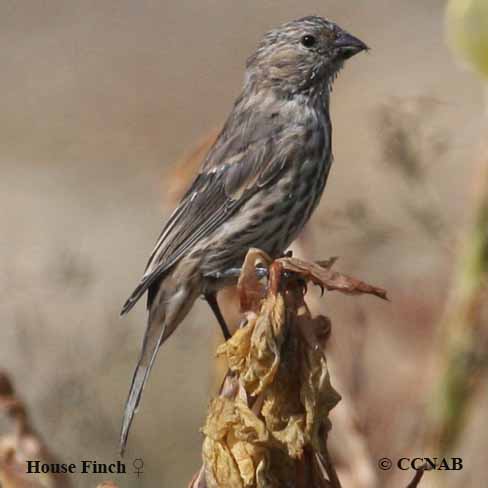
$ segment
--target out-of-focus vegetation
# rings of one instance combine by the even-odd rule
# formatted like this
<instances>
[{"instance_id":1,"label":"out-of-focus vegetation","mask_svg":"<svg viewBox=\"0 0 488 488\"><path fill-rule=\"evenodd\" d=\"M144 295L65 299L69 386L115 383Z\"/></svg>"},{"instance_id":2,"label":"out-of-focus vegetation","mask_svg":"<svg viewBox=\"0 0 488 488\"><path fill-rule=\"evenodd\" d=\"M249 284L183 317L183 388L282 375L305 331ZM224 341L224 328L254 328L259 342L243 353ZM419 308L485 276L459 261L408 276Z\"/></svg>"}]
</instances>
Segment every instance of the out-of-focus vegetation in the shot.
<instances>
[{"instance_id":1,"label":"out-of-focus vegetation","mask_svg":"<svg viewBox=\"0 0 488 488\"><path fill-rule=\"evenodd\" d=\"M448 32L450 43L454 50L480 74L488 79L488 3L484 0L449 0L447 11L447 18Z\"/></svg>"},{"instance_id":2,"label":"out-of-focus vegetation","mask_svg":"<svg viewBox=\"0 0 488 488\"><path fill-rule=\"evenodd\" d=\"M488 387L488 200L488 150L485 127L483 132L480 153L476 158L477 166L473 172L472 194L470 198L472 209L468 215L469 224L460 247L460 255L453 275L451 295L446 307L446 316L439 328L440 357L438 386L431 402L431 424L428 431L429 448L445 454L453 453L463 441L463 435L471 423L482 396ZM476 0L450 0L447 11L447 17L451 44L456 52L481 75L485 83L488 78L488 3Z\"/></svg>"}]
</instances>

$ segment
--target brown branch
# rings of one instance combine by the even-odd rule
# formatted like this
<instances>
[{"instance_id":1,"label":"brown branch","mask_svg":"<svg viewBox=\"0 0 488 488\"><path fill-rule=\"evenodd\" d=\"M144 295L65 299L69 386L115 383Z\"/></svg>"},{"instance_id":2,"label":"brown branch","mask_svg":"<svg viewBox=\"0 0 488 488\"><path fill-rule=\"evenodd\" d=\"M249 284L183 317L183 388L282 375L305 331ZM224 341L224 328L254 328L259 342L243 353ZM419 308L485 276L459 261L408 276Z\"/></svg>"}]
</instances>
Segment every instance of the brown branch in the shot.
<instances>
[{"instance_id":1,"label":"brown branch","mask_svg":"<svg viewBox=\"0 0 488 488\"><path fill-rule=\"evenodd\" d=\"M426 463L418 469L418 471L417 469L413 478L407 486L406 488L416 488L419 484L424 475L425 472L430 470L433 468L428 467Z\"/></svg>"}]
</instances>

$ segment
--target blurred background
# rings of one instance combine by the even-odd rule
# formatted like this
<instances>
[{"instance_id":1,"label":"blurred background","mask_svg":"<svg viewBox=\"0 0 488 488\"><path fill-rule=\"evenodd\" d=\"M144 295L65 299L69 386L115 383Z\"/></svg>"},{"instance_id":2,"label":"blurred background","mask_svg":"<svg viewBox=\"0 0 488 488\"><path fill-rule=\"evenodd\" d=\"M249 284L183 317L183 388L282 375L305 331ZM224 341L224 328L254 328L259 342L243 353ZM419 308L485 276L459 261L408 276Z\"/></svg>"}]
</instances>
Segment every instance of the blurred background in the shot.
<instances>
[{"instance_id":1,"label":"blurred background","mask_svg":"<svg viewBox=\"0 0 488 488\"><path fill-rule=\"evenodd\" d=\"M2 232L0 245L0 361L29 410L33 424L57 456L67 463L87 459L110 462L118 457L118 436L122 411L145 326L143 301L128 317L119 318L119 309L138 281L157 236L173 205L179 184L176 160L224 121L242 84L244 64L264 32L282 22L311 14L329 17L373 48L349 62L335 83L332 99L335 162L326 193L303 238L307 256L317 259L340 256L337 269L388 289L391 302L329 294L319 302L333 324L330 356L333 382L345 399L336 409L347 408L365 473L345 486L405 486L413 472L379 471L378 458L423 455L431 412L442 371L442 337L463 243L471 229L485 107L481 81L457 62L446 45L444 0L217 1L213 0L160 1L0 1L0 209ZM208 402L216 392L219 379L213 360L218 328L206 305L201 301L161 351L130 436L126 459L130 474L113 477L120 486L185 486L200 464L201 432ZM444 475L444 486L478 487L486 476L488 438L483 411L488 405L486 387L473 400L451 453L464 458L465 470ZM341 440L339 427L333 440L338 465L347 464L350 453ZM93 487L107 475L75 477L75 487ZM139 480L132 472L132 459L144 459L144 474ZM440 473L427 473L421 486L428 486ZM3 418L3 432L9 431L9 423Z\"/></svg>"}]
</instances>

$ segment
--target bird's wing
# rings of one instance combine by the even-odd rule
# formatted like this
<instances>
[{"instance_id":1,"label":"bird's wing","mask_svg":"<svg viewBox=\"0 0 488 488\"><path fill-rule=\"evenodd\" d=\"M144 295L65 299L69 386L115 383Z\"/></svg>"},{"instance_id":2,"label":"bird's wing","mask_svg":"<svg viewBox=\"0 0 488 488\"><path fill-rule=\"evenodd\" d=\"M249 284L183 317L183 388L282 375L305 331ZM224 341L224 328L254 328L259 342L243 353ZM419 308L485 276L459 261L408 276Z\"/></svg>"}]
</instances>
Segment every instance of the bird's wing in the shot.
<instances>
[{"instance_id":1,"label":"bird's wing","mask_svg":"<svg viewBox=\"0 0 488 488\"><path fill-rule=\"evenodd\" d=\"M225 128L205 160L201 170L167 222L154 248L141 281L123 307L121 314L128 312L147 289L199 241L209 236L259 190L273 181L283 170L291 154L276 150L276 131L271 135L269 129L260 131L256 138L242 130L235 138L225 138ZM294 136L291 132L286 139Z\"/></svg>"}]
</instances>

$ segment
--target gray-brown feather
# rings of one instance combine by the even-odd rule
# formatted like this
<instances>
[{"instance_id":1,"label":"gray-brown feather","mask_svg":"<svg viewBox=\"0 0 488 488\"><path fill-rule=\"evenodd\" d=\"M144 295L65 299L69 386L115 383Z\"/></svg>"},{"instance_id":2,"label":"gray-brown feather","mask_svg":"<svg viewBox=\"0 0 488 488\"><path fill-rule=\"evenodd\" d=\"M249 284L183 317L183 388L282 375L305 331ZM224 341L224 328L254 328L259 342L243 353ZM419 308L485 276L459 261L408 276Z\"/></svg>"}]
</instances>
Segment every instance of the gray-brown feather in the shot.
<instances>
[{"instance_id":1,"label":"gray-brown feather","mask_svg":"<svg viewBox=\"0 0 488 488\"><path fill-rule=\"evenodd\" d=\"M222 131L203 162L200 171L166 224L151 255L142 279L122 309L123 314L148 290L148 324L139 361L134 376L125 410L121 435L121 449L124 449L133 417L159 347L182 320L199 294L208 290L205 276L240 266L249 248L258 247L275 257L284 252L305 225L319 201L325 186L332 160L329 102L330 86L345 59L367 47L362 42L346 33L332 23L319 17L307 17L283 25L267 34L247 63L244 87L231 112Z\"/></svg>"},{"instance_id":2,"label":"gray-brown feather","mask_svg":"<svg viewBox=\"0 0 488 488\"><path fill-rule=\"evenodd\" d=\"M320 196L315 190L294 207L290 201L280 205L279 200L290 198L279 193L271 194L276 182L282 178L291 180L295 186L289 189L287 194L298 195L308 190L299 188L296 179L303 180L306 189L310 178L325 180L331 160L329 107L329 88L331 77L340 67L340 63L327 63L326 42L333 33L334 25L318 17L309 17L286 24L266 35L253 56L248 61L244 88L216 142L203 162L201 170L169 219L156 244L141 282L124 306L122 313L127 312L147 289L158 284L172 266L181 259L204 246L211 245L210 253L223 256L236 253L220 246L227 247L236 237L223 235L222 228L245 234L236 244L252 245L254 235L259 236L262 232L253 232L253 227L272 218L265 208L278 208L277 221L269 226L271 230L289 222L290 238L270 236L253 244L266 250L283 251L304 225ZM313 32L323 40L324 48L312 54L298 45L300 37L305 32ZM212 261L226 263L226 259L210 259L207 268L213 268ZM259 204L262 199L268 202L261 210ZM239 249L239 258L246 251ZM242 214L253 211L253 216ZM281 219L281 213L288 213Z\"/></svg>"}]
</instances>

